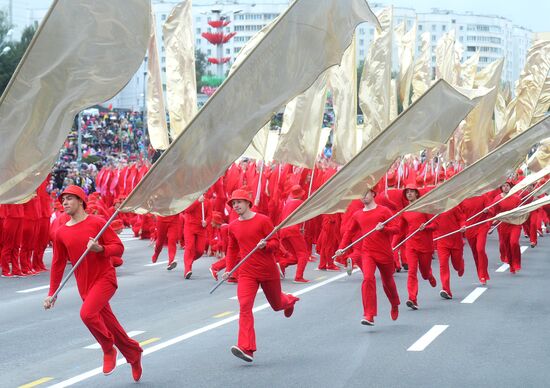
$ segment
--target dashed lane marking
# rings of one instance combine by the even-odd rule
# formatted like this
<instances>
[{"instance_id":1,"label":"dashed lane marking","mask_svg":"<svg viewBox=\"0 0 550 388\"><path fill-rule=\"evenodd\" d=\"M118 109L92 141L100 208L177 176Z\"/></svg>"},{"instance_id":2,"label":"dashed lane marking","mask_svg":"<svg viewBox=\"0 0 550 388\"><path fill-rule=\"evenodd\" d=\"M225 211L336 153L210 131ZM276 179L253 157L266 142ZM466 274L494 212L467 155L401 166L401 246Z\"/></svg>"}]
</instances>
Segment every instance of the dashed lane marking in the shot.
<instances>
[{"instance_id":1,"label":"dashed lane marking","mask_svg":"<svg viewBox=\"0 0 550 388\"><path fill-rule=\"evenodd\" d=\"M434 325L431 329L406 350L409 351L416 351L414 352L423 351L428 346L441 334L450 326L448 325Z\"/></svg>"},{"instance_id":2,"label":"dashed lane marking","mask_svg":"<svg viewBox=\"0 0 550 388\"><path fill-rule=\"evenodd\" d=\"M139 343L140 346L144 346L158 341L161 339L157 337L154 338L151 338L147 340L140 342Z\"/></svg>"},{"instance_id":3,"label":"dashed lane marking","mask_svg":"<svg viewBox=\"0 0 550 388\"><path fill-rule=\"evenodd\" d=\"M49 285L43 285L45 286L41 286L33 288L21 290L15 291L18 293L29 293L38 291L46 289L50 288L49 287Z\"/></svg>"},{"instance_id":4,"label":"dashed lane marking","mask_svg":"<svg viewBox=\"0 0 550 388\"><path fill-rule=\"evenodd\" d=\"M52 380L54 378L52 377L44 377L42 378L29 383L20 386L17 388L30 388L35 387L42 384Z\"/></svg>"},{"instance_id":5,"label":"dashed lane marking","mask_svg":"<svg viewBox=\"0 0 550 388\"><path fill-rule=\"evenodd\" d=\"M139 335L145 333L145 331L131 331L127 333L129 337L134 337ZM86 346L83 348L90 349L100 349L100 345L97 343L95 343L95 344L87 346Z\"/></svg>"},{"instance_id":6,"label":"dashed lane marking","mask_svg":"<svg viewBox=\"0 0 550 388\"><path fill-rule=\"evenodd\" d=\"M468 296L461 301L461 303L470 304L475 302L479 296L480 296L488 289L484 287L478 287L472 291Z\"/></svg>"},{"instance_id":7,"label":"dashed lane marking","mask_svg":"<svg viewBox=\"0 0 550 388\"><path fill-rule=\"evenodd\" d=\"M150 267L166 264L168 263L168 260L165 261L159 261L161 262L157 261L156 263L152 263L146 264L143 266Z\"/></svg>"},{"instance_id":8,"label":"dashed lane marking","mask_svg":"<svg viewBox=\"0 0 550 388\"><path fill-rule=\"evenodd\" d=\"M221 318L232 314L234 312L232 311L228 311L221 313L213 316L213 318Z\"/></svg>"}]
</instances>

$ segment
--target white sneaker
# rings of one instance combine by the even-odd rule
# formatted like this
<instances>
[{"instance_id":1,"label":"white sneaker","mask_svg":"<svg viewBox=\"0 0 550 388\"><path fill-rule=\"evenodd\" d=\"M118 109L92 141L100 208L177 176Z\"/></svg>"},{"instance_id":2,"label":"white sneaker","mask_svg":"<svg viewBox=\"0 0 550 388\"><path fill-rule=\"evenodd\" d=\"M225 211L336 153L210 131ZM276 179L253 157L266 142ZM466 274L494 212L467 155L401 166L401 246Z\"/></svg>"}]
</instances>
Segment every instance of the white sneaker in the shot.
<instances>
[{"instance_id":1,"label":"white sneaker","mask_svg":"<svg viewBox=\"0 0 550 388\"><path fill-rule=\"evenodd\" d=\"M251 362L253 361L253 357L247 354L237 346L232 346L231 349L231 353L235 356L247 362Z\"/></svg>"}]
</instances>

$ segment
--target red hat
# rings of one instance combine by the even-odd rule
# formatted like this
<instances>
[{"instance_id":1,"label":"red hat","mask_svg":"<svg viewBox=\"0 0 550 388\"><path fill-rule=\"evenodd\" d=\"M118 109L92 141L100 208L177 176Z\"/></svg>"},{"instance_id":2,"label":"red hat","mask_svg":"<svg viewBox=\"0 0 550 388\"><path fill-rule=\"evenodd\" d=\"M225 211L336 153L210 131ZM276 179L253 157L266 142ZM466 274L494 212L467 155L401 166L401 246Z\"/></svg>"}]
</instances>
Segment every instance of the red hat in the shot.
<instances>
[{"instance_id":1,"label":"red hat","mask_svg":"<svg viewBox=\"0 0 550 388\"><path fill-rule=\"evenodd\" d=\"M409 184L411 183L407 184L403 190L403 196L406 200L406 191L409 190L414 190L417 192L417 196L420 197L420 193L417 186L414 184Z\"/></svg>"},{"instance_id":2,"label":"red hat","mask_svg":"<svg viewBox=\"0 0 550 388\"><path fill-rule=\"evenodd\" d=\"M123 230L124 229L124 225L122 220L118 219L116 219L112 221L111 225L110 225L113 230L118 233L118 232Z\"/></svg>"},{"instance_id":3,"label":"red hat","mask_svg":"<svg viewBox=\"0 0 550 388\"><path fill-rule=\"evenodd\" d=\"M516 184L510 179L507 179L504 183L499 186L500 187L501 187L505 184L509 184L510 187L512 187Z\"/></svg>"},{"instance_id":4,"label":"red hat","mask_svg":"<svg viewBox=\"0 0 550 388\"><path fill-rule=\"evenodd\" d=\"M232 192L231 197L227 202L227 203L231 208L232 204L232 200L244 200L248 201L252 205L253 201L253 197L252 192L244 189L237 189Z\"/></svg>"},{"instance_id":5,"label":"red hat","mask_svg":"<svg viewBox=\"0 0 550 388\"><path fill-rule=\"evenodd\" d=\"M293 185L290 190L290 195L294 198L300 198L304 196L305 194L305 192L300 185Z\"/></svg>"},{"instance_id":6,"label":"red hat","mask_svg":"<svg viewBox=\"0 0 550 388\"><path fill-rule=\"evenodd\" d=\"M393 171L388 172L386 176L387 178L387 186L390 187L396 186L397 182L397 179L395 171L391 170Z\"/></svg>"},{"instance_id":7,"label":"red hat","mask_svg":"<svg viewBox=\"0 0 550 388\"><path fill-rule=\"evenodd\" d=\"M217 211L213 211L212 214L212 219L211 217L212 222L213 222L220 225L223 224L223 217L221 213Z\"/></svg>"},{"instance_id":8,"label":"red hat","mask_svg":"<svg viewBox=\"0 0 550 388\"><path fill-rule=\"evenodd\" d=\"M83 205L84 209L86 209L87 199L86 193L84 191L81 187L74 185L69 185L63 192L59 197L58 199L60 203L62 203L62 199L64 195L69 194L75 195L76 196L83 201Z\"/></svg>"}]
</instances>

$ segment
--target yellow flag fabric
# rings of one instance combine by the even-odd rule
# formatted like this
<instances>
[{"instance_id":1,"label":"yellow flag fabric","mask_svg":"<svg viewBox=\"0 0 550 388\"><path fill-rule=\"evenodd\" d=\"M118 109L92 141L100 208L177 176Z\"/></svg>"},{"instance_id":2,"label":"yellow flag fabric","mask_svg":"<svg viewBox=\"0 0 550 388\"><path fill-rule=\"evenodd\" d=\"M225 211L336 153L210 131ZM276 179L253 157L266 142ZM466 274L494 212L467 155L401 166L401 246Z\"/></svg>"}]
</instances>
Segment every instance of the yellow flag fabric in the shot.
<instances>
[{"instance_id":1,"label":"yellow flag fabric","mask_svg":"<svg viewBox=\"0 0 550 388\"><path fill-rule=\"evenodd\" d=\"M257 132L271 117L274 111L309 88L326 69L341 62L342 55L349 45L357 25L366 21L377 24L376 18L364 0L301 0L291 4L262 39L218 89L187 127L171 144L127 199L122 209L126 212L152 213L166 215L178 213L187 207L203 192L209 188L246 149Z\"/></svg>"},{"instance_id":2,"label":"yellow flag fabric","mask_svg":"<svg viewBox=\"0 0 550 388\"><path fill-rule=\"evenodd\" d=\"M283 116L283 121L278 145L274 155L274 160L283 163L288 163L298 166L309 168L313 168L318 154L317 152L320 138L327 93L327 83L330 71L330 69L323 73L307 91L296 97L286 105Z\"/></svg>"},{"instance_id":3,"label":"yellow flag fabric","mask_svg":"<svg viewBox=\"0 0 550 388\"><path fill-rule=\"evenodd\" d=\"M438 40L435 51L436 57L436 79L443 79L453 85L457 85L457 75L455 65L455 31L451 30L445 34Z\"/></svg>"},{"instance_id":4,"label":"yellow flag fabric","mask_svg":"<svg viewBox=\"0 0 550 388\"><path fill-rule=\"evenodd\" d=\"M498 94L504 60L503 58L493 62L476 75L474 86L477 88L482 87L494 89L484 97L476 108L470 113L466 119L462 141L460 145L460 157L467 166L484 156L489 152L489 144L494 132L493 114Z\"/></svg>"},{"instance_id":5,"label":"yellow flag fabric","mask_svg":"<svg viewBox=\"0 0 550 388\"><path fill-rule=\"evenodd\" d=\"M480 56L480 52L476 51L473 55L464 62L461 66L459 85L466 88L473 88L476 80L477 69L479 61Z\"/></svg>"},{"instance_id":6,"label":"yellow flag fabric","mask_svg":"<svg viewBox=\"0 0 550 388\"><path fill-rule=\"evenodd\" d=\"M164 101L164 97L157 44L156 33L156 24L154 12L151 12L151 24L148 51L147 72L147 89L146 93L147 115L147 128L152 148L156 150L165 150L170 145L166 119L166 111Z\"/></svg>"},{"instance_id":7,"label":"yellow flag fabric","mask_svg":"<svg viewBox=\"0 0 550 388\"><path fill-rule=\"evenodd\" d=\"M328 82L332 91L333 101L333 107L335 115L332 158L334 162L342 165L351 160L359 150L356 134L357 130L357 82L356 55L355 36L352 43L344 54L340 65L330 68ZM326 139L321 139L323 147Z\"/></svg>"},{"instance_id":8,"label":"yellow flag fabric","mask_svg":"<svg viewBox=\"0 0 550 388\"><path fill-rule=\"evenodd\" d=\"M391 6L381 11L378 17L381 24L381 29L376 31L366 59L364 65L359 88L359 104L364 116L364 126L365 130L364 139L375 136L388 126L390 122L390 97L392 58L392 37L393 33L392 20L393 11Z\"/></svg>"},{"instance_id":9,"label":"yellow flag fabric","mask_svg":"<svg viewBox=\"0 0 550 388\"><path fill-rule=\"evenodd\" d=\"M420 35L421 46L420 53L415 61L413 73L412 84L413 91L412 102L416 101L430 86L432 81L431 56L431 36L429 32L425 32Z\"/></svg>"},{"instance_id":10,"label":"yellow flag fabric","mask_svg":"<svg viewBox=\"0 0 550 388\"><path fill-rule=\"evenodd\" d=\"M403 34L398 44L398 51L400 66L398 81L399 91L399 98L402 103L403 109L406 109L410 103L410 94L412 83L414 67L414 55L416 48L416 36L417 28L415 23L409 31ZM403 27L404 29L404 22Z\"/></svg>"},{"instance_id":11,"label":"yellow flag fabric","mask_svg":"<svg viewBox=\"0 0 550 388\"><path fill-rule=\"evenodd\" d=\"M508 197L516 193L521 191L531 184L534 184L542 178L549 174L550 174L550 165L541 170L535 173L530 174L513 186L510 190L506 196Z\"/></svg>"},{"instance_id":12,"label":"yellow flag fabric","mask_svg":"<svg viewBox=\"0 0 550 388\"><path fill-rule=\"evenodd\" d=\"M180 134L197 112L197 90L195 68L195 36L193 28L192 7L192 0L186 0L175 6L163 26L163 35L166 58L166 90L167 102L170 118L170 133L173 139Z\"/></svg>"},{"instance_id":13,"label":"yellow flag fabric","mask_svg":"<svg viewBox=\"0 0 550 388\"><path fill-rule=\"evenodd\" d=\"M497 187L515 172L516 167L525 157L530 148L542 138L548 134L550 129L550 116L496 149L462 171L421 197L407 208L410 210L433 214L445 211L457 205L466 198L478 195L490 189Z\"/></svg>"},{"instance_id":14,"label":"yellow flag fabric","mask_svg":"<svg viewBox=\"0 0 550 388\"><path fill-rule=\"evenodd\" d=\"M0 203L14 203L28 198L49 173L68 134L75 116L81 110L109 99L119 92L127 83L142 63L147 46L149 33L150 0L130 0L122 2L109 0L95 0L92 7L88 0L56 0L51 6L0 100L0 136L2 140L0 151Z\"/></svg>"},{"instance_id":15,"label":"yellow flag fabric","mask_svg":"<svg viewBox=\"0 0 550 388\"><path fill-rule=\"evenodd\" d=\"M540 145L533 155L529 158L528 162L528 166L531 171L539 171L549 165L550 165L550 137L542 140Z\"/></svg>"},{"instance_id":16,"label":"yellow flag fabric","mask_svg":"<svg viewBox=\"0 0 550 388\"><path fill-rule=\"evenodd\" d=\"M520 206L509 211L503 212L496 215L494 219L499 221L511 224L520 225L524 223L528 218L531 212L537 209L550 203L550 196L547 195L530 203Z\"/></svg>"},{"instance_id":17,"label":"yellow flag fabric","mask_svg":"<svg viewBox=\"0 0 550 388\"><path fill-rule=\"evenodd\" d=\"M301 223L320 214L328 214L344 211L351 200L362 196L368 187L373 187L399 156L438 146L446 142L458 124L475 105L480 96L470 98L460 93L444 81L440 80L406 110L382 132L377 136L350 161L315 192L286 219L279 226L286 226ZM445 100L445 104L439 103Z\"/></svg>"}]
</instances>

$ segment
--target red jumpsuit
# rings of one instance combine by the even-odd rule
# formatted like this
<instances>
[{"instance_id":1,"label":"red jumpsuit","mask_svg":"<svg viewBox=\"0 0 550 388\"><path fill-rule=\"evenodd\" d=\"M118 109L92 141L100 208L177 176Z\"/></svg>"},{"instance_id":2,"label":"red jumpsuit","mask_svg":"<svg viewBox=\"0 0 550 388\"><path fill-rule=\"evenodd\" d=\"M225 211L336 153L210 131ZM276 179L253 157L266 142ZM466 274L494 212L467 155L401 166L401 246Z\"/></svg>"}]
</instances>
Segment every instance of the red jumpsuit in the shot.
<instances>
[{"instance_id":1,"label":"red jumpsuit","mask_svg":"<svg viewBox=\"0 0 550 388\"><path fill-rule=\"evenodd\" d=\"M219 260L212 264L211 268L217 272L223 270L226 266L226 259L225 257L227 250L228 230L229 224L223 224L218 228L213 228L213 240L211 243L212 251L217 253L220 257Z\"/></svg>"},{"instance_id":2,"label":"red jumpsuit","mask_svg":"<svg viewBox=\"0 0 550 388\"><path fill-rule=\"evenodd\" d=\"M273 254L277 249L279 243L278 238L274 237L267 241L267 246L263 249L257 249L239 269L237 293L240 307L239 324L238 347L251 355L256 349L253 310L254 302L259 286L261 286L268 301L274 311L278 311L293 308L295 302L300 299L282 292L279 274ZM233 268L239 257L244 257L255 248L259 241L269 235L273 229L273 225L268 217L257 213L251 219L245 220L238 219L229 224L227 258L228 267Z\"/></svg>"},{"instance_id":3,"label":"red jumpsuit","mask_svg":"<svg viewBox=\"0 0 550 388\"><path fill-rule=\"evenodd\" d=\"M24 214L22 205L6 204L1 206L4 213L4 218L2 236L2 250L1 254L2 258L2 275L8 275L11 264L11 274L17 276L21 276L23 275L19 260L19 251L21 240Z\"/></svg>"},{"instance_id":4,"label":"red jumpsuit","mask_svg":"<svg viewBox=\"0 0 550 388\"><path fill-rule=\"evenodd\" d=\"M170 265L175 259L177 248L177 242L180 225L179 218L179 214L169 216L157 216L157 237L152 261L156 262L166 241L168 245L168 256L169 260L168 265Z\"/></svg>"},{"instance_id":5,"label":"red jumpsuit","mask_svg":"<svg viewBox=\"0 0 550 388\"><path fill-rule=\"evenodd\" d=\"M39 224L40 206L38 197L34 197L23 205L24 217L23 221L20 254L20 261L22 272L25 274L32 274L33 266L31 260L36 243L36 238L39 231Z\"/></svg>"},{"instance_id":6,"label":"red jumpsuit","mask_svg":"<svg viewBox=\"0 0 550 388\"><path fill-rule=\"evenodd\" d=\"M343 237L348 228L348 225L354 213L364 207L363 203L359 199L351 201L342 217L340 229L340 233ZM361 244L357 243L351 248L351 252L346 253L346 257L348 257L352 259L354 265L361 267L362 261ZM358 230L356 236L351 236L352 242L356 240L363 235ZM346 263L341 262L339 257L333 261L337 261L341 264L346 265Z\"/></svg>"},{"instance_id":7,"label":"red jumpsuit","mask_svg":"<svg viewBox=\"0 0 550 388\"><path fill-rule=\"evenodd\" d=\"M291 254L286 257L280 259L279 264L283 270L290 265L297 264L295 280L302 279L308 260L310 256L308 252L307 244L304 237L300 231L301 224L299 224L281 229L280 234L282 246ZM289 198L283 208L281 220L285 220L304 200L294 198Z\"/></svg>"},{"instance_id":8,"label":"red jumpsuit","mask_svg":"<svg viewBox=\"0 0 550 388\"><path fill-rule=\"evenodd\" d=\"M100 253L90 252L76 270L75 275L78 289L83 302L80 312L81 319L98 342L105 354L110 352L114 345L119 349L129 363L137 362L140 358L141 348L138 342L130 338L117 320L109 305L109 301L117 289L117 280L115 270L111 263L110 256L122 256L124 246L114 231L109 227L99 239L99 244L104 247L104 251ZM54 240L54 252L51 270L49 296L53 295L61 281L66 264L69 259L73 266L85 250L90 237L95 237L104 225L105 221L98 217L89 214L86 219L72 226L62 225L57 229Z\"/></svg>"},{"instance_id":9,"label":"red jumpsuit","mask_svg":"<svg viewBox=\"0 0 550 388\"><path fill-rule=\"evenodd\" d=\"M392 251L391 248L391 238L392 234L398 232L400 228L393 222L386 224L383 230L374 232L357 245L361 245L362 264L361 268L363 272L362 293L362 298L365 318L369 316L373 317L377 315L377 303L375 270L378 268L381 278L384 291L392 306L398 306L400 303L399 297L393 276L395 271ZM359 233L363 235L374 229L378 224L387 220L392 216L392 212L387 208L383 206L378 206L371 210L362 209L355 212L348 224L348 228L339 247L343 248L351 243L352 238Z\"/></svg>"},{"instance_id":10,"label":"red jumpsuit","mask_svg":"<svg viewBox=\"0 0 550 388\"><path fill-rule=\"evenodd\" d=\"M40 210L38 224L38 229L32 261L34 271L45 271L46 269L43 259L44 252L47 247L50 240L49 232L50 226L50 219L52 212L51 199L46 190L49 179L46 179L37 190L40 206Z\"/></svg>"},{"instance_id":11,"label":"red jumpsuit","mask_svg":"<svg viewBox=\"0 0 550 388\"><path fill-rule=\"evenodd\" d=\"M332 257L337 249L340 239L340 226L341 214L324 214L322 217L322 226L316 247L320 255L320 262L318 268L320 270L338 270L338 268L334 265Z\"/></svg>"},{"instance_id":12,"label":"red jumpsuit","mask_svg":"<svg viewBox=\"0 0 550 388\"><path fill-rule=\"evenodd\" d=\"M510 264L510 272L513 273L521 269L521 252L519 242L521 234L521 225L516 225L503 222L498 226L500 256L502 261ZM495 205L489 209L489 216L492 217L499 213L511 210L520 205L521 201L520 197L516 194ZM492 201L494 203L499 200L502 196L498 196Z\"/></svg>"},{"instance_id":13,"label":"red jumpsuit","mask_svg":"<svg viewBox=\"0 0 550 388\"><path fill-rule=\"evenodd\" d=\"M410 301L417 305L418 284L417 271L419 269L423 279L428 280L434 288L437 282L433 276L431 266L433 250L433 239L432 232L435 227L431 224L426 226L424 230L418 232L406 242L406 253L408 264L408 276L407 285ZM401 217L401 228L402 234L409 236L421 226L432 218L429 214L417 212L404 212Z\"/></svg>"},{"instance_id":14,"label":"red jumpsuit","mask_svg":"<svg viewBox=\"0 0 550 388\"><path fill-rule=\"evenodd\" d=\"M205 250L206 245L207 233L206 226L202 226L203 216L203 205L198 201L196 201L184 211L184 217L185 221L184 234L185 245L184 256L184 273L186 274L191 271L193 262L202 256ZM211 210L207 200L203 201L204 207L204 220L207 226L210 222L211 216Z\"/></svg>"},{"instance_id":15,"label":"red jumpsuit","mask_svg":"<svg viewBox=\"0 0 550 388\"><path fill-rule=\"evenodd\" d=\"M450 281L449 258L453 267L458 273L459 277L463 276L464 270L463 247L464 245L461 233L456 233L435 242L438 254L440 269L440 277L442 285L442 290L446 291L451 298ZM433 234L435 238L460 229L465 225L465 217L460 205L442 213L433 221L436 228Z\"/></svg>"}]
</instances>

